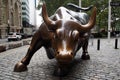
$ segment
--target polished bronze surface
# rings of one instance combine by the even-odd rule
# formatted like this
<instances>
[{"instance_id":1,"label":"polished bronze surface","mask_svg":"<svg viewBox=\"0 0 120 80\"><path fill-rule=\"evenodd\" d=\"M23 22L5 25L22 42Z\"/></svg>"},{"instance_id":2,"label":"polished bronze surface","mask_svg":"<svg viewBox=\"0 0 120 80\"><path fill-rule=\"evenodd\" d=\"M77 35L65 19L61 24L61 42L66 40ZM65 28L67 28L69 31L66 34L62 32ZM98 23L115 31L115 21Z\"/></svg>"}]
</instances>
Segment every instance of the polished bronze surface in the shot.
<instances>
[{"instance_id":1,"label":"polished bronze surface","mask_svg":"<svg viewBox=\"0 0 120 80\"><path fill-rule=\"evenodd\" d=\"M83 51L82 55L82 59L86 59L84 60L90 59L90 57L87 50L88 45L88 41L90 33L90 30L94 27L96 19L96 7L94 7L92 14L90 18L90 20L86 13L75 12L71 10L69 10L63 7L61 7L57 10L53 16L49 17L48 16L45 3L44 3L42 7L42 16L44 21L41 25L37 31L34 35L31 42L30 46L26 55L22 60L15 65L14 71L19 72L27 70L27 66L29 63L34 53L43 46L45 48L48 58L51 59L56 58L56 59L58 63L58 68L56 72L61 73L66 70L69 64L70 63L71 63L78 50L82 47Z\"/></svg>"}]
</instances>

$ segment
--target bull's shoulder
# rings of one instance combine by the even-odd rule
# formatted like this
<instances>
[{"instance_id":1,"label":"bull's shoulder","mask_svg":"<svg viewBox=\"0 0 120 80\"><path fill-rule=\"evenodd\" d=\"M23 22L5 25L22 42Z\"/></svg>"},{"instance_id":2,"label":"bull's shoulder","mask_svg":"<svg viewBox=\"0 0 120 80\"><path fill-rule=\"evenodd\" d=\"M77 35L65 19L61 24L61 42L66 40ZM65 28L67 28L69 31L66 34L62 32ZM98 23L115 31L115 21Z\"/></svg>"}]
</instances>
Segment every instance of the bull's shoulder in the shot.
<instances>
[{"instance_id":1,"label":"bull's shoulder","mask_svg":"<svg viewBox=\"0 0 120 80\"><path fill-rule=\"evenodd\" d=\"M40 36L42 40L51 40L53 37L53 32L49 31L45 23L43 22L40 26L38 30L39 34L39 38Z\"/></svg>"},{"instance_id":2,"label":"bull's shoulder","mask_svg":"<svg viewBox=\"0 0 120 80\"><path fill-rule=\"evenodd\" d=\"M56 11L54 15L52 16L53 20L61 20L59 19L68 20L72 20L76 21L76 19L70 14L70 10L64 7L59 7Z\"/></svg>"}]
</instances>

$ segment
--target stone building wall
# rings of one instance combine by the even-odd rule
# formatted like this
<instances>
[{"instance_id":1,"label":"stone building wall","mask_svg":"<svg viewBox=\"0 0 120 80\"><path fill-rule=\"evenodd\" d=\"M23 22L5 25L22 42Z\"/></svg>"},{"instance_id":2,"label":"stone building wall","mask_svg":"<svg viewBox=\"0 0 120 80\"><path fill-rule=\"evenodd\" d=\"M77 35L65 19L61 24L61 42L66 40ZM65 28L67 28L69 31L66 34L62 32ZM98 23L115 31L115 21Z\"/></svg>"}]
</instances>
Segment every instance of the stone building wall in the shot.
<instances>
[{"instance_id":1,"label":"stone building wall","mask_svg":"<svg viewBox=\"0 0 120 80\"><path fill-rule=\"evenodd\" d=\"M20 32L20 31L22 28L22 14L21 1L19 0L0 0L0 38L6 38L9 32Z\"/></svg>"}]
</instances>

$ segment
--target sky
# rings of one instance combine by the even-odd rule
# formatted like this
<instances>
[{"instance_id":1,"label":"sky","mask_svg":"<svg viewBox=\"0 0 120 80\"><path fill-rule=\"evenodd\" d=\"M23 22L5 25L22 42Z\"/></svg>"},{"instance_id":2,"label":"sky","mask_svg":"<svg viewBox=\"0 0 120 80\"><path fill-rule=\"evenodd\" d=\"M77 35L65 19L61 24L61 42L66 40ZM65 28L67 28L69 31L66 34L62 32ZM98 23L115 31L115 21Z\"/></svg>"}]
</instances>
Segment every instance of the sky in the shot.
<instances>
[{"instance_id":1,"label":"sky","mask_svg":"<svg viewBox=\"0 0 120 80\"><path fill-rule=\"evenodd\" d=\"M30 24L36 25L37 27L38 28L42 22L42 18L39 14L41 13L41 9L39 10L35 10L35 7L34 0L29 0L29 4L30 12ZM38 0L36 0L36 6L38 4Z\"/></svg>"},{"instance_id":2,"label":"sky","mask_svg":"<svg viewBox=\"0 0 120 80\"><path fill-rule=\"evenodd\" d=\"M41 8L40 10L36 10L36 22L38 28L42 22L42 17L40 16L41 12Z\"/></svg>"},{"instance_id":3,"label":"sky","mask_svg":"<svg viewBox=\"0 0 120 80\"><path fill-rule=\"evenodd\" d=\"M41 12L41 8L40 10L36 10L36 22L38 28L42 22L42 17L40 16ZM36 0L36 5L38 5L38 0Z\"/></svg>"},{"instance_id":4,"label":"sky","mask_svg":"<svg viewBox=\"0 0 120 80\"><path fill-rule=\"evenodd\" d=\"M36 20L35 15L35 7L34 0L29 0L29 7L30 11L29 9L30 13L30 24L35 25L35 20L36 22L35 18Z\"/></svg>"}]
</instances>

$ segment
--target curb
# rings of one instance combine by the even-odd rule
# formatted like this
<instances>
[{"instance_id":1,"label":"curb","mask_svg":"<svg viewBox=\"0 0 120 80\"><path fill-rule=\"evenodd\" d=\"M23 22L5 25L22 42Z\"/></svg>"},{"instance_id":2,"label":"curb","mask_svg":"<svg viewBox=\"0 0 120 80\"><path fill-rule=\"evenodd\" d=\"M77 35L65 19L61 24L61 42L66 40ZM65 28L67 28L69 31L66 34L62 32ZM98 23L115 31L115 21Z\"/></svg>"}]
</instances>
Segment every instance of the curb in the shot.
<instances>
[{"instance_id":1,"label":"curb","mask_svg":"<svg viewBox=\"0 0 120 80\"><path fill-rule=\"evenodd\" d=\"M32 38L27 38L29 39L24 39L20 41L12 42L7 43L3 44L0 44L0 52L3 52L7 50L17 48L25 45L29 45L31 41Z\"/></svg>"}]
</instances>

